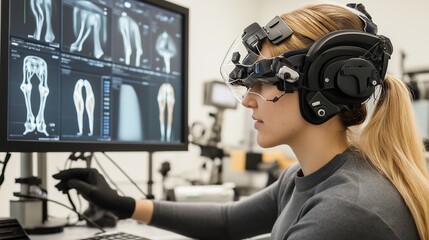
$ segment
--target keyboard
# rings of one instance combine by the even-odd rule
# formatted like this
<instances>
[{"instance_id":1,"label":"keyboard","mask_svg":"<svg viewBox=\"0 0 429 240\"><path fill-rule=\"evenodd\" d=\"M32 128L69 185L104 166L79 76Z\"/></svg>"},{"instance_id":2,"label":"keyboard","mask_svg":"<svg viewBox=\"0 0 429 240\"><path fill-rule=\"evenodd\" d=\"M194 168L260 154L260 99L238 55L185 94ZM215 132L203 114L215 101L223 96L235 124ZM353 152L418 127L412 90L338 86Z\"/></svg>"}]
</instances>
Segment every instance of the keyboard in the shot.
<instances>
[{"instance_id":1,"label":"keyboard","mask_svg":"<svg viewBox=\"0 0 429 240\"><path fill-rule=\"evenodd\" d=\"M82 239L80 240L151 240L149 239L127 233L121 232L116 232L114 233L105 233L91 237Z\"/></svg>"}]
</instances>

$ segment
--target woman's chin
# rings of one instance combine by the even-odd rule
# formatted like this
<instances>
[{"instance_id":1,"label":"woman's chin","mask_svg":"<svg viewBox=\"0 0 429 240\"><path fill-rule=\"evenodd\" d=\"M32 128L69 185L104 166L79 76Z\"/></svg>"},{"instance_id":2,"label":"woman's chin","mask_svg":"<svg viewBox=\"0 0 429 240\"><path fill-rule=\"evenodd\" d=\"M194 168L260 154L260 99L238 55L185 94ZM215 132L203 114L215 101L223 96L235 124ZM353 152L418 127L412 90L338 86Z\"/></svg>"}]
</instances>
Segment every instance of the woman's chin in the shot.
<instances>
[{"instance_id":1,"label":"woman's chin","mask_svg":"<svg viewBox=\"0 0 429 240\"><path fill-rule=\"evenodd\" d=\"M277 146L277 145L272 142L262 139L258 136L257 141L258 145L263 148L269 148Z\"/></svg>"}]
</instances>

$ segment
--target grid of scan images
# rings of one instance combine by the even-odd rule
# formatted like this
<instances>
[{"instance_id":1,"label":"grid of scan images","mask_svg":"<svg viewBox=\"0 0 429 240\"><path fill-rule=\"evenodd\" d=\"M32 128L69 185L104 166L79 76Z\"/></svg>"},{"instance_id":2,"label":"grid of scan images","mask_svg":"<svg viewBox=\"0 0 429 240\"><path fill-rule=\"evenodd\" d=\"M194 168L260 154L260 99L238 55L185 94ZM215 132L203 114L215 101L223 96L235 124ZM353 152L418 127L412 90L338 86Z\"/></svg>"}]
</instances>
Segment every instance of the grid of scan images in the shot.
<instances>
[{"instance_id":1,"label":"grid of scan images","mask_svg":"<svg viewBox=\"0 0 429 240\"><path fill-rule=\"evenodd\" d=\"M10 11L14 12L10 19L10 30L8 132L9 139L20 140L127 142L173 142L180 141L182 133L183 87L183 20L181 15L135 0L10 0Z\"/></svg>"}]
</instances>

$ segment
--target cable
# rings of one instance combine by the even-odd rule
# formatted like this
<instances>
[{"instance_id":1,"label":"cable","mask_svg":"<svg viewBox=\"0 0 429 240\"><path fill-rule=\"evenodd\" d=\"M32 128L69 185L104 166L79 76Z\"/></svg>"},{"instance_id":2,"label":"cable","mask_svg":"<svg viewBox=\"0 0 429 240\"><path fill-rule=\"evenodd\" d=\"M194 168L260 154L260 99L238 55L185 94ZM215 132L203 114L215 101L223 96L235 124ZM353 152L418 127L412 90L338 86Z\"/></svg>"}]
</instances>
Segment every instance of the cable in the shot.
<instances>
[{"instance_id":1,"label":"cable","mask_svg":"<svg viewBox=\"0 0 429 240\"><path fill-rule=\"evenodd\" d=\"M79 157L76 157L76 153L72 153L67 159L65 162L64 166L64 170L69 169L72 167L73 162L79 159L82 159L83 154L79 155ZM69 202L74 210L74 212L81 212L82 204L81 200L80 195L81 194L77 193L77 197L79 204L79 209L77 209L75 204L69 192L67 192L67 197L69 201ZM79 221L83 220L80 216L79 214L78 216L78 220L76 223L76 225ZM70 216L67 217L70 218Z\"/></svg>"},{"instance_id":2,"label":"cable","mask_svg":"<svg viewBox=\"0 0 429 240\"><path fill-rule=\"evenodd\" d=\"M75 204L68 190L67 193L67 197L72 207L73 211L74 212L78 212ZM64 166L64 170L69 169L70 169L73 161L72 161L71 157L73 154L69 156L65 162ZM83 219L83 217L82 219L79 213L78 216L78 221L76 223ZM68 217L69 220L70 216L70 214ZM69 164L69 166L66 165Z\"/></svg>"},{"instance_id":3,"label":"cable","mask_svg":"<svg viewBox=\"0 0 429 240\"><path fill-rule=\"evenodd\" d=\"M279 96L275 96L275 97L271 99L267 99L260 94L252 91L249 91L248 94L253 94L258 96L264 100L267 101L275 103L287 93L285 92Z\"/></svg>"},{"instance_id":4,"label":"cable","mask_svg":"<svg viewBox=\"0 0 429 240\"><path fill-rule=\"evenodd\" d=\"M109 156L104 152L102 152L105 157L107 158L120 170L128 179L140 192L143 195L147 198L148 198L148 195L138 186L124 170Z\"/></svg>"},{"instance_id":5,"label":"cable","mask_svg":"<svg viewBox=\"0 0 429 240\"><path fill-rule=\"evenodd\" d=\"M56 204L60 205L74 212L81 218L89 222L94 226L101 231L100 233L96 233L96 235L101 233L105 233L106 231L101 227L97 224L91 219L82 214L81 214L73 209L62 203L54 200L43 197L32 195L18 193L14 193L15 196L18 197L29 198L52 202Z\"/></svg>"},{"instance_id":6,"label":"cable","mask_svg":"<svg viewBox=\"0 0 429 240\"><path fill-rule=\"evenodd\" d=\"M73 200L72 199L69 191L67 191L67 196L70 203L74 212L78 212L78 211L75 205ZM78 217L79 215L78 221L82 220L82 219L79 214Z\"/></svg>"},{"instance_id":7,"label":"cable","mask_svg":"<svg viewBox=\"0 0 429 240\"><path fill-rule=\"evenodd\" d=\"M70 169L71 168L74 161L70 159L67 159L64 165L64 169L63 167L64 171L66 169Z\"/></svg>"},{"instance_id":8,"label":"cable","mask_svg":"<svg viewBox=\"0 0 429 240\"><path fill-rule=\"evenodd\" d=\"M3 164L2 171L0 177L0 186L2 185L5 179L5 172L6 168L11 156L11 153L7 152L6 157L5 155L5 160L1 163Z\"/></svg>"},{"instance_id":9,"label":"cable","mask_svg":"<svg viewBox=\"0 0 429 240\"><path fill-rule=\"evenodd\" d=\"M106 176L111 183L115 186L116 190L120 192L124 197L125 195L124 193L119 187L110 177L99 162L96 156L95 155L93 156L95 161L100 168L104 175L105 176Z\"/></svg>"}]
</instances>

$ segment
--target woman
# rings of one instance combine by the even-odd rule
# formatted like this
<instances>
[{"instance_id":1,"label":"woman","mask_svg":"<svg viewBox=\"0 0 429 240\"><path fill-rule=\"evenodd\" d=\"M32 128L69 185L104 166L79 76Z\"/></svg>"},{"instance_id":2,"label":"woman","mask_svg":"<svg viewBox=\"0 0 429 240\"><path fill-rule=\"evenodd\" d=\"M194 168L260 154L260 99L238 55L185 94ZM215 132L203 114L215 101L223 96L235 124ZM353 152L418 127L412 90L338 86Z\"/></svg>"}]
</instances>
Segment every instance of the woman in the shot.
<instances>
[{"instance_id":1,"label":"woman","mask_svg":"<svg viewBox=\"0 0 429 240\"><path fill-rule=\"evenodd\" d=\"M429 178L424 159L424 147L415 126L409 93L401 81L385 74L392 48L387 38L376 34L377 28L362 5L341 6L322 4L302 8L275 18L263 28L253 24L246 28L239 42L246 50L240 54L233 46L222 67L223 77L246 107L252 110L258 135L257 139L262 148L286 144L290 146L296 155L299 163L288 168L274 184L245 200L225 205L201 204L190 204L134 199L117 195L96 170L76 169L63 171L53 176L61 181L56 187L63 192L74 187L89 201L115 213L121 218L131 217L161 228L199 239L240 239L270 232L273 239L429 239ZM374 93L377 85L380 89L373 114L369 116L364 128L354 130L350 127L362 124L367 117L366 102Z\"/></svg>"}]
</instances>

